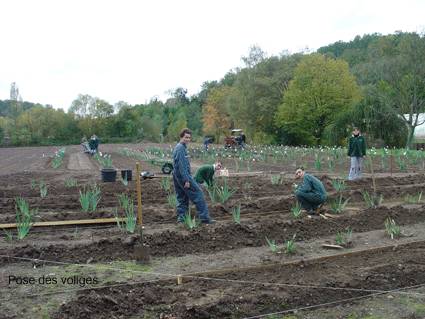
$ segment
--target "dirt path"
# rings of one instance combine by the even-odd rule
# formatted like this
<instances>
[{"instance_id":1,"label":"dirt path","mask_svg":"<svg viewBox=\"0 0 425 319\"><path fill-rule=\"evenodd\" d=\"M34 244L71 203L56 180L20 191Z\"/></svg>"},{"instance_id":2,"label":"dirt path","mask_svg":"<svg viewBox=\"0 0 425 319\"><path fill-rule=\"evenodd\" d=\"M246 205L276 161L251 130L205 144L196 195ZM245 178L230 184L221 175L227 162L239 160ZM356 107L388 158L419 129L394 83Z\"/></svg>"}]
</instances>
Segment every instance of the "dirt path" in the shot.
<instances>
[{"instance_id":1,"label":"dirt path","mask_svg":"<svg viewBox=\"0 0 425 319\"><path fill-rule=\"evenodd\" d=\"M70 170L91 170L96 168L93 165L90 161L86 154L80 153L73 153L69 155L71 156L70 157L67 168Z\"/></svg>"}]
</instances>

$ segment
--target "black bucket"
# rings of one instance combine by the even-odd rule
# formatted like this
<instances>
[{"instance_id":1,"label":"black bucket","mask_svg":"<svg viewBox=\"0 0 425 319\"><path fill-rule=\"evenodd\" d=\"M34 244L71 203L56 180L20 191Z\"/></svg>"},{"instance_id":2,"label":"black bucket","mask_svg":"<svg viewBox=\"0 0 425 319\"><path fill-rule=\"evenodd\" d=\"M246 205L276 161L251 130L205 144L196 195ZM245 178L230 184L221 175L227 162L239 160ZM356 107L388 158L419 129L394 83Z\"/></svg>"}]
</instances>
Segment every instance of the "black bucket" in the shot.
<instances>
[{"instance_id":1,"label":"black bucket","mask_svg":"<svg viewBox=\"0 0 425 319\"><path fill-rule=\"evenodd\" d=\"M101 170L102 182L115 182L116 180L117 171L115 169L111 168L105 168Z\"/></svg>"},{"instance_id":2,"label":"black bucket","mask_svg":"<svg viewBox=\"0 0 425 319\"><path fill-rule=\"evenodd\" d=\"M122 179L129 181L133 180L132 179L132 170L128 170L130 169L126 170L121 170L121 175Z\"/></svg>"}]
</instances>

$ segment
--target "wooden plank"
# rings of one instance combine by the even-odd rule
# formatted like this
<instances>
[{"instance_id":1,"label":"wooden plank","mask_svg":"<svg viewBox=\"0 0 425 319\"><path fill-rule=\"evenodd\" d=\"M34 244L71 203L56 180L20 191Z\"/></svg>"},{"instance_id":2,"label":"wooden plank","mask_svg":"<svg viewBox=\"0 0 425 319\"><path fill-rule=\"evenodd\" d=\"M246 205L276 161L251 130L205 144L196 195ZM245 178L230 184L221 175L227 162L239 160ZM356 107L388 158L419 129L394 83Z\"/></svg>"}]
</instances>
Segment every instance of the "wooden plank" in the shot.
<instances>
[{"instance_id":1,"label":"wooden plank","mask_svg":"<svg viewBox=\"0 0 425 319\"><path fill-rule=\"evenodd\" d=\"M56 226L77 225L103 224L110 223L114 223L116 222L116 218L102 218L98 219L94 219L76 220L56 221L52 221L38 222L33 223L32 227L37 227ZM7 224L0 224L0 228L16 228L16 223L9 223ZM121 222L125 220L124 218L119 218L117 219Z\"/></svg>"}]
</instances>

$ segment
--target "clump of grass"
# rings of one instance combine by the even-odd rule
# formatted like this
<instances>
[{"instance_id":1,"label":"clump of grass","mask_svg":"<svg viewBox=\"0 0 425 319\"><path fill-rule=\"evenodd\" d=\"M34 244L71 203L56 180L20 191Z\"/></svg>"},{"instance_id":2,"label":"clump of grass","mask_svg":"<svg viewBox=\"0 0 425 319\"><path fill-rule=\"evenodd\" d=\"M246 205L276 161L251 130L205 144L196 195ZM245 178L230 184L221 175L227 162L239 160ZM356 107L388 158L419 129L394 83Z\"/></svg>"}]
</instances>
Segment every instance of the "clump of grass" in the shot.
<instances>
[{"instance_id":1,"label":"clump of grass","mask_svg":"<svg viewBox=\"0 0 425 319\"><path fill-rule=\"evenodd\" d=\"M336 199L330 202L330 208L333 213L338 214L342 213L345 209L346 206L350 199L351 198L347 198L345 201L342 195L341 193Z\"/></svg>"},{"instance_id":2,"label":"clump of grass","mask_svg":"<svg viewBox=\"0 0 425 319\"><path fill-rule=\"evenodd\" d=\"M295 242L296 234L294 234L292 238L284 243L285 249L285 253L289 255L294 254L295 254L296 250Z\"/></svg>"},{"instance_id":3,"label":"clump of grass","mask_svg":"<svg viewBox=\"0 0 425 319\"><path fill-rule=\"evenodd\" d=\"M64 183L65 187L67 188L76 187L77 185L77 180L73 178L68 178L70 179L66 179Z\"/></svg>"},{"instance_id":4,"label":"clump of grass","mask_svg":"<svg viewBox=\"0 0 425 319\"><path fill-rule=\"evenodd\" d=\"M168 177L162 177L161 180L161 188L168 193L169 193L171 189L171 185L170 178Z\"/></svg>"},{"instance_id":5,"label":"clump of grass","mask_svg":"<svg viewBox=\"0 0 425 319\"><path fill-rule=\"evenodd\" d=\"M198 227L199 226L199 222L196 219L196 217L191 218L191 211L189 207L189 211L184 215L183 223L186 227L187 229L192 230Z\"/></svg>"},{"instance_id":6,"label":"clump of grass","mask_svg":"<svg viewBox=\"0 0 425 319\"><path fill-rule=\"evenodd\" d=\"M94 212L96 209L99 202L101 198L100 194L101 194L100 188L95 184L88 190L85 189L85 187L83 191L79 190L80 196L79 200L82 208L83 213L84 212Z\"/></svg>"},{"instance_id":7,"label":"clump of grass","mask_svg":"<svg viewBox=\"0 0 425 319\"><path fill-rule=\"evenodd\" d=\"M283 182L283 178L280 174L278 175L271 175L271 184L274 185L282 184Z\"/></svg>"},{"instance_id":8,"label":"clump of grass","mask_svg":"<svg viewBox=\"0 0 425 319\"><path fill-rule=\"evenodd\" d=\"M44 181L45 180L41 180L39 184L40 197L43 198L45 198L47 196L48 190L47 186Z\"/></svg>"},{"instance_id":9,"label":"clump of grass","mask_svg":"<svg viewBox=\"0 0 425 319\"><path fill-rule=\"evenodd\" d=\"M237 224L241 225L240 224L240 213L241 205L239 204L238 206L234 207L233 206L232 213L233 221Z\"/></svg>"},{"instance_id":10,"label":"clump of grass","mask_svg":"<svg viewBox=\"0 0 425 319\"><path fill-rule=\"evenodd\" d=\"M219 185L215 183L212 185L207 187L207 190L209 194L210 198L213 203L217 203L218 202L223 204L228 201L235 191L230 189L227 183L227 179L225 177L223 180L223 184Z\"/></svg>"},{"instance_id":11,"label":"clump of grass","mask_svg":"<svg viewBox=\"0 0 425 319\"><path fill-rule=\"evenodd\" d=\"M421 192L414 195L407 194L404 198L405 203L414 204L420 203L422 196L422 192Z\"/></svg>"},{"instance_id":12,"label":"clump of grass","mask_svg":"<svg viewBox=\"0 0 425 319\"><path fill-rule=\"evenodd\" d=\"M278 251L278 247L275 241L276 240L269 240L266 236L265 238L267 243L270 249L273 253L277 253Z\"/></svg>"},{"instance_id":13,"label":"clump of grass","mask_svg":"<svg viewBox=\"0 0 425 319\"><path fill-rule=\"evenodd\" d=\"M339 193L340 193L346 189L346 185L344 180L342 179L333 179L331 182L334 189Z\"/></svg>"},{"instance_id":14,"label":"clump of grass","mask_svg":"<svg viewBox=\"0 0 425 319\"><path fill-rule=\"evenodd\" d=\"M370 194L366 191L365 190L362 194L365 202L368 208L376 208L382 204L383 200L383 195L381 194L382 195L375 194L377 193Z\"/></svg>"},{"instance_id":15,"label":"clump of grass","mask_svg":"<svg viewBox=\"0 0 425 319\"><path fill-rule=\"evenodd\" d=\"M118 196L118 200L120 208L123 209L124 213L124 221L120 222L119 215L117 209L114 210L114 215L119 229L124 229L130 233L134 233L134 232L136 228L136 216L134 210L134 204L132 199L125 194L121 194L119 195Z\"/></svg>"},{"instance_id":16,"label":"clump of grass","mask_svg":"<svg viewBox=\"0 0 425 319\"><path fill-rule=\"evenodd\" d=\"M13 240L13 233L11 231L3 230L3 231L5 235L5 240L8 242L12 242Z\"/></svg>"},{"instance_id":17,"label":"clump of grass","mask_svg":"<svg viewBox=\"0 0 425 319\"><path fill-rule=\"evenodd\" d=\"M167 196L167 201L170 207L174 209L176 209L177 205L177 195L174 193L169 193Z\"/></svg>"},{"instance_id":18,"label":"clump of grass","mask_svg":"<svg viewBox=\"0 0 425 319\"><path fill-rule=\"evenodd\" d=\"M128 186L129 181L128 183L127 173L125 173L123 178L122 176L120 179L121 183L125 186Z\"/></svg>"},{"instance_id":19,"label":"clump of grass","mask_svg":"<svg viewBox=\"0 0 425 319\"><path fill-rule=\"evenodd\" d=\"M32 218L36 211L30 211L29 206L29 205L23 198L19 197L18 197L14 199L16 203L15 208L16 215L17 235L18 239L21 240L27 236L31 227L32 227Z\"/></svg>"},{"instance_id":20,"label":"clump of grass","mask_svg":"<svg viewBox=\"0 0 425 319\"><path fill-rule=\"evenodd\" d=\"M335 240L336 244L344 247L348 247L352 242L352 230L349 226L345 231L341 231L337 232Z\"/></svg>"},{"instance_id":21,"label":"clump of grass","mask_svg":"<svg viewBox=\"0 0 425 319\"><path fill-rule=\"evenodd\" d=\"M294 207L293 205L290 210L293 217L295 218L299 218L301 216L302 208L300 203L298 202L296 202Z\"/></svg>"},{"instance_id":22,"label":"clump of grass","mask_svg":"<svg viewBox=\"0 0 425 319\"><path fill-rule=\"evenodd\" d=\"M385 228L387 233L391 238L392 239L400 237L401 233L401 229L391 217L388 217L385 221Z\"/></svg>"},{"instance_id":23,"label":"clump of grass","mask_svg":"<svg viewBox=\"0 0 425 319\"><path fill-rule=\"evenodd\" d=\"M31 183L30 186L32 190L35 190L37 187L37 181L35 179L31 179Z\"/></svg>"}]
</instances>

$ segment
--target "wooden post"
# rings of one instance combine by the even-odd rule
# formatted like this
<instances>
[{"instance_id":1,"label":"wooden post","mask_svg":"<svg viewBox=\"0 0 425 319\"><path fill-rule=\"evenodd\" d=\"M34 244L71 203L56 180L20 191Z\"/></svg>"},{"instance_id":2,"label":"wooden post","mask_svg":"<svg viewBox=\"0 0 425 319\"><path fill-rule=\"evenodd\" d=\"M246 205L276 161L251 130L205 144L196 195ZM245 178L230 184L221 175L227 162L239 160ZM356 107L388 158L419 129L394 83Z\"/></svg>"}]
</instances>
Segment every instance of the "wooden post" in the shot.
<instances>
[{"instance_id":1,"label":"wooden post","mask_svg":"<svg viewBox=\"0 0 425 319\"><path fill-rule=\"evenodd\" d=\"M182 275L177 275L177 285L181 285L182 283Z\"/></svg>"},{"instance_id":2,"label":"wooden post","mask_svg":"<svg viewBox=\"0 0 425 319\"><path fill-rule=\"evenodd\" d=\"M393 151L394 150L390 149L390 174L392 178L393 175Z\"/></svg>"},{"instance_id":3,"label":"wooden post","mask_svg":"<svg viewBox=\"0 0 425 319\"><path fill-rule=\"evenodd\" d=\"M136 164L136 180L137 200L138 205L137 212L137 224L140 226L142 226L142 206L141 193L141 189L140 172L141 172L140 168L140 164L138 161Z\"/></svg>"}]
</instances>

